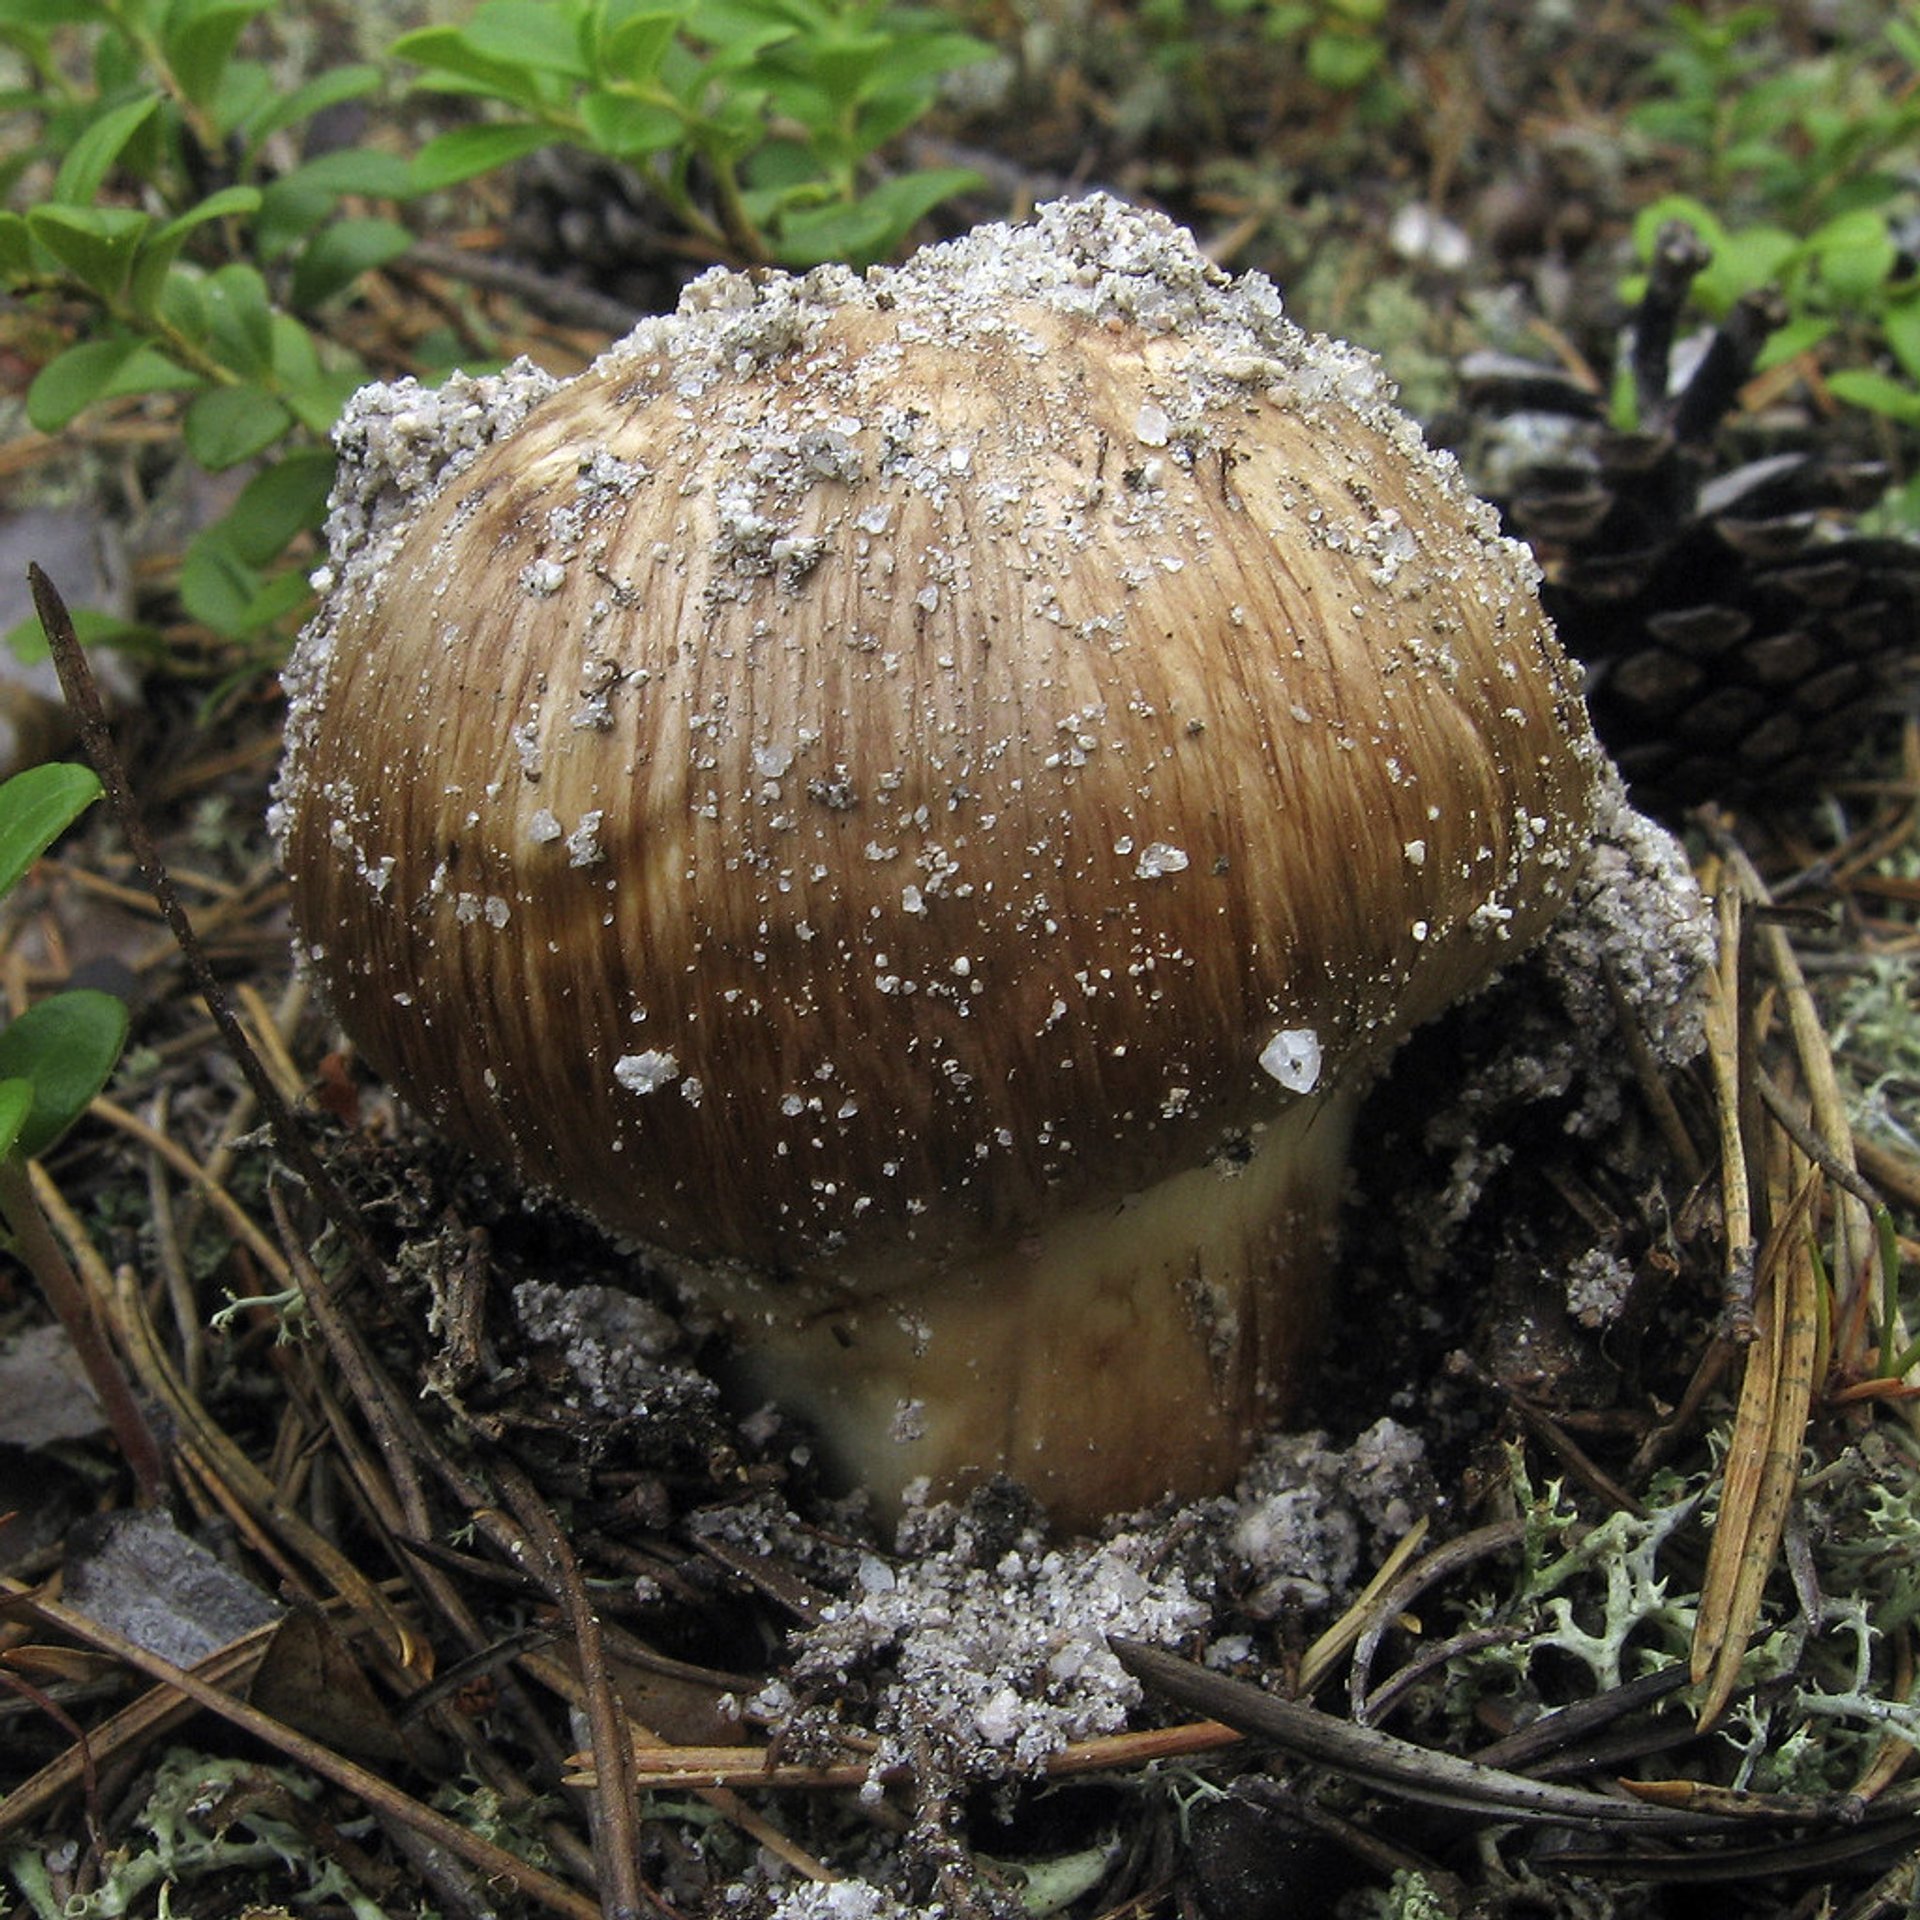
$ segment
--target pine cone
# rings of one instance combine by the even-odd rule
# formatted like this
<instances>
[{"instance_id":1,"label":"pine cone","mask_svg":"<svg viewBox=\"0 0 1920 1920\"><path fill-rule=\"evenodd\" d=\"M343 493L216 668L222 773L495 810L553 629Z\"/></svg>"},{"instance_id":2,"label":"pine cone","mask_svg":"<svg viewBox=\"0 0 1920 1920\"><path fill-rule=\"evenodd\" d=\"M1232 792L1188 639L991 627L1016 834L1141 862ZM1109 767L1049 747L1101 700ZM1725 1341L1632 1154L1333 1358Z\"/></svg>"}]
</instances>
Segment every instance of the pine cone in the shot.
<instances>
[{"instance_id":1,"label":"pine cone","mask_svg":"<svg viewBox=\"0 0 1920 1920\"><path fill-rule=\"evenodd\" d=\"M1558 369L1500 356L1477 355L1462 366L1465 402L1490 429L1467 462L1513 532L1533 546L1547 577L1545 596L1566 647L1587 666L1592 717L1644 807L1670 817L1699 801L1794 803L1809 797L1891 709L1920 664L1920 544L1854 532L1851 517L1880 497L1889 479L1885 465L1807 442L1752 458L1728 416L1783 308L1773 294L1749 295L1733 309L1684 381L1672 380L1674 330L1690 284L1709 257L1690 228L1677 224L1661 235L1646 294L1627 335L1640 427L1628 433L1607 426L1604 395Z\"/></svg>"}]
</instances>

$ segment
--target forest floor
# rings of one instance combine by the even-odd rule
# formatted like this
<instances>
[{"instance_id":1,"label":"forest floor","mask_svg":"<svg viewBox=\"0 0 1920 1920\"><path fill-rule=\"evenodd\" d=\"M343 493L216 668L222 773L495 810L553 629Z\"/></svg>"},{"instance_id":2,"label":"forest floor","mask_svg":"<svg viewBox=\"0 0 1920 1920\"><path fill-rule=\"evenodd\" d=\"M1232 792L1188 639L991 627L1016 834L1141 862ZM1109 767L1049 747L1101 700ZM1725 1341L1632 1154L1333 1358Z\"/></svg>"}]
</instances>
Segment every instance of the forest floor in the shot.
<instances>
[{"instance_id":1,"label":"forest floor","mask_svg":"<svg viewBox=\"0 0 1920 1920\"><path fill-rule=\"evenodd\" d=\"M1702 792L1604 836L1607 879L1535 957L1407 1048L1361 1122L1327 1356L1297 1428L1271 1438L1233 1491L1061 1540L1014 1487L915 1513L897 1535L819 1478L802 1430L713 1386L725 1338L629 1251L431 1138L352 1053L291 964L286 892L265 827L284 718L273 647L234 644L184 616L174 591L182 546L233 494L182 457L165 396L101 406L55 437L27 428L20 401L48 343L0 315L0 629L26 618L25 564L162 636L160 651L100 656L118 757L195 937L183 956L120 815L98 807L8 902L0 974L12 1010L76 983L124 995L133 1038L114 1080L34 1183L166 1457L145 1498L24 1267L0 1266L0 1830L13 1910L42 1916L619 1914L1261 1920L1274 1916L1877 1916L1911 1912L1920 1873L1920 1430L1911 1417L1920 1123L1920 737L1896 688L1788 792ZM988 0L948 9L996 50L910 138L905 160L975 169L925 239L1099 188L1172 214L1227 270L1270 275L1296 321L1378 352L1415 417L1497 486L1514 382L1462 377L1474 355L1522 356L1605 402L1653 205L1689 195L1734 236L1848 212L1768 171L1846 153L1832 126L1920 86L1878 42L1883 6L1709 6L1693 37L1660 5L1459 0L1366 7ZM401 374L449 327L488 359L579 371L623 314L665 310L710 258L594 170L539 163L449 201L451 223L374 275L339 325L377 372ZM1690 466L1672 538L1712 538L1711 480L1787 446L1880 474L1871 503L1821 511L1820 539L1907 539L1912 423L1835 397L1834 372L1889 365L1892 300L1743 379ZM1907 182L1876 214L1895 237L1920 232L1920 139L1861 155ZM20 763L61 748L54 702L25 682L8 692ZM1906 564L1858 547L1870 584ZM1803 278L1789 323L1825 313ZM336 1192L292 1168L316 1149Z\"/></svg>"}]
</instances>

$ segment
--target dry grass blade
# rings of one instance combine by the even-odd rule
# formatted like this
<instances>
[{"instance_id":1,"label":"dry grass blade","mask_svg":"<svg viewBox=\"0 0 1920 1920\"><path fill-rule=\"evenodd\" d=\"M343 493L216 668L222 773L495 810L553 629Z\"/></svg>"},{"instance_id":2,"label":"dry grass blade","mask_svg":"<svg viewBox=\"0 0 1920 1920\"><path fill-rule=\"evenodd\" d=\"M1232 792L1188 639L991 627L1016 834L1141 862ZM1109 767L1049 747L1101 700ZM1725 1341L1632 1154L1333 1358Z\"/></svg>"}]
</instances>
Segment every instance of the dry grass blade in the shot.
<instances>
[{"instance_id":1,"label":"dry grass blade","mask_svg":"<svg viewBox=\"0 0 1920 1920\"><path fill-rule=\"evenodd\" d=\"M1762 1255L1758 1284L1762 1299L1727 1454L1723 1492L1711 1544L1691 1650L1691 1678L1707 1688L1696 1721L1703 1730L1717 1719L1731 1699L1769 1575L1779 1552L1795 1487L1810 1405L1818 1319L1817 1276L1809 1235L1809 1219L1824 1179L1816 1168L1805 1176L1770 1233Z\"/></svg>"},{"instance_id":2,"label":"dry grass blade","mask_svg":"<svg viewBox=\"0 0 1920 1920\"><path fill-rule=\"evenodd\" d=\"M780 1762L769 1747L677 1745L637 1740L634 1749L635 1783L644 1791L714 1788L822 1791L863 1788L874 1776L870 1764L860 1760L824 1764ZM1094 1737L1074 1742L1049 1758L1042 1769L1051 1780L1141 1767L1155 1762L1192 1757L1242 1743L1243 1734L1219 1721L1202 1720L1170 1728ZM571 1755L564 1785L593 1785L597 1779L589 1753ZM909 1775L905 1766L882 1773L883 1783L895 1784Z\"/></svg>"},{"instance_id":3,"label":"dry grass blade","mask_svg":"<svg viewBox=\"0 0 1920 1920\"><path fill-rule=\"evenodd\" d=\"M292 1556L317 1572L352 1609L374 1625L391 1656L403 1667L416 1663L423 1651L378 1588L334 1545L281 1502L272 1483L185 1384L165 1352L131 1278L116 1284L81 1223L49 1180L42 1178L36 1190L87 1284L96 1310L109 1326L142 1386L166 1407L173 1421L175 1451L196 1460L203 1477L218 1483L264 1535L282 1542Z\"/></svg>"},{"instance_id":4,"label":"dry grass blade","mask_svg":"<svg viewBox=\"0 0 1920 1920\"><path fill-rule=\"evenodd\" d=\"M1315 1640L1303 1657L1294 1690L1301 1697L1310 1696L1375 1622L1390 1617L1384 1600L1398 1585L1404 1570L1423 1544L1429 1529L1429 1517L1423 1516L1396 1543L1368 1584L1337 1621Z\"/></svg>"},{"instance_id":5,"label":"dry grass blade","mask_svg":"<svg viewBox=\"0 0 1920 1920\"><path fill-rule=\"evenodd\" d=\"M1754 1216L1740 1088L1741 970L1743 919L1741 894L1723 872L1715 896L1717 928L1717 961L1709 976L1705 1018L1708 1059L1713 1083L1721 1151L1720 1160L1729 1299L1744 1300L1751 1280Z\"/></svg>"}]
</instances>

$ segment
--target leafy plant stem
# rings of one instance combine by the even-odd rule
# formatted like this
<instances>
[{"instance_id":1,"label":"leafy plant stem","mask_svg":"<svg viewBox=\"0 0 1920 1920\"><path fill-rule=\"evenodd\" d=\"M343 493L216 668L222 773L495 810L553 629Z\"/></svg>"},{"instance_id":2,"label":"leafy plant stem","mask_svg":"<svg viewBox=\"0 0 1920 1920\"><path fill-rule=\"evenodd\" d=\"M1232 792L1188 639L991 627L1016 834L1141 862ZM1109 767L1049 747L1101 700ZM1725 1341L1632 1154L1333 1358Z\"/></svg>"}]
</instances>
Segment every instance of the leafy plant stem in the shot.
<instances>
[{"instance_id":1,"label":"leafy plant stem","mask_svg":"<svg viewBox=\"0 0 1920 1920\"><path fill-rule=\"evenodd\" d=\"M721 229L728 244L746 260L765 261L769 256L765 240L748 214L743 201L737 176L731 160L712 155L710 162Z\"/></svg>"},{"instance_id":2,"label":"leafy plant stem","mask_svg":"<svg viewBox=\"0 0 1920 1920\"><path fill-rule=\"evenodd\" d=\"M160 1447L120 1365L100 1330L80 1281L53 1234L33 1189L29 1164L15 1153L0 1159L0 1213L14 1237L21 1258L65 1329L135 1480L140 1505L157 1505L165 1487L165 1467Z\"/></svg>"},{"instance_id":3,"label":"leafy plant stem","mask_svg":"<svg viewBox=\"0 0 1920 1920\"><path fill-rule=\"evenodd\" d=\"M219 153L221 142L219 132L205 111L186 94L172 68L162 44L137 9L129 9L122 0L103 0L102 10L107 19L141 55L194 138L206 153Z\"/></svg>"}]
</instances>

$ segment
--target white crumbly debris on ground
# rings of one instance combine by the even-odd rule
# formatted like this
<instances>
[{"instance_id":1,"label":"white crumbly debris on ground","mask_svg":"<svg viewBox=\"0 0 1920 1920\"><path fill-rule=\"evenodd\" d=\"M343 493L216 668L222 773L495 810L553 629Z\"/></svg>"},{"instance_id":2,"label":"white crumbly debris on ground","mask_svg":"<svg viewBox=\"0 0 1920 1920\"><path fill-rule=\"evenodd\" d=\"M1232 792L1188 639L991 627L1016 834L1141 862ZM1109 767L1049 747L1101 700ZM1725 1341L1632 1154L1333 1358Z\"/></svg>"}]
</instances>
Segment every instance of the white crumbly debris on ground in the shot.
<instances>
[{"instance_id":1,"label":"white crumbly debris on ground","mask_svg":"<svg viewBox=\"0 0 1920 1920\"><path fill-rule=\"evenodd\" d=\"M928 1920L947 1911L945 1905L911 1905L867 1882L850 1880L829 1884L808 1883L782 1895L768 1911L767 1920Z\"/></svg>"},{"instance_id":2,"label":"white crumbly debris on ground","mask_svg":"<svg viewBox=\"0 0 1920 1920\"><path fill-rule=\"evenodd\" d=\"M956 1777L1030 1775L1071 1742L1120 1731L1142 1694L1106 1643L1109 1635L1175 1647L1205 1629L1211 1610L1178 1573L1156 1567L1164 1546L1156 1533L1124 1533L1111 1540L1053 1545L1031 1528L981 1564L979 1537L962 1518L945 1547L897 1564L873 1555L860 1562L852 1588L797 1639L788 1675L765 1688L753 1706L800 1739L822 1710L806 1703L856 1683L874 1690L871 1725L881 1742L871 1764L875 1778L912 1758L925 1742Z\"/></svg>"},{"instance_id":3,"label":"white crumbly debris on ground","mask_svg":"<svg viewBox=\"0 0 1920 1920\"><path fill-rule=\"evenodd\" d=\"M922 1550L902 1561L862 1556L847 1592L793 1643L787 1672L753 1702L790 1743L829 1739L849 1693L871 1699L864 1725L879 1736L874 1775L931 1751L956 1776L991 1779L1032 1774L1071 1743L1123 1730L1142 1693L1107 1645L1110 1637L1133 1639L1235 1665L1252 1651L1247 1636L1235 1631L1206 1646L1226 1598L1245 1622L1322 1611L1346 1600L1437 1497L1418 1434L1383 1419L1343 1449L1320 1433L1276 1436L1258 1456L1234 1497L1206 1501L1100 1540L1054 1544L1029 1527L1008 1545L978 1527L968 1509L934 1508L909 1519Z\"/></svg>"},{"instance_id":4,"label":"white crumbly debris on ground","mask_svg":"<svg viewBox=\"0 0 1920 1920\"><path fill-rule=\"evenodd\" d=\"M1222 1531L1239 1610L1255 1620L1270 1620L1285 1612L1328 1610L1370 1576L1388 1551L1438 1500L1421 1435L1392 1419L1381 1419L1346 1448L1335 1447L1324 1433L1284 1434L1273 1438L1247 1471L1234 1500L1225 1506Z\"/></svg>"},{"instance_id":5,"label":"white crumbly debris on ground","mask_svg":"<svg viewBox=\"0 0 1920 1920\"><path fill-rule=\"evenodd\" d=\"M641 1297L606 1286L524 1282L513 1289L514 1310L524 1336L536 1346L556 1352L572 1383L569 1402L595 1414L634 1419L657 1417L669 1409L713 1402L718 1391L706 1377L672 1357L684 1348L686 1335L680 1321Z\"/></svg>"},{"instance_id":6,"label":"white crumbly debris on ground","mask_svg":"<svg viewBox=\"0 0 1920 1920\"><path fill-rule=\"evenodd\" d=\"M1495 1055L1476 1066L1428 1128L1428 1143L1453 1154L1454 1174L1431 1221L1457 1224L1471 1212L1488 1182L1505 1165L1511 1149L1485 1145L1490 1117L1565 1101L1564 1131L1591 1138L1617 1119L1635 1083L1635 1068L1620 1031L1620 1009L1627 1011L1657 1066L1670 1069L1694 1060L1703 1048L1706 983L1714 952L1714 923L1678 841L1665 828L1633 808L1617 773L1609 765L1600 786L1592 842L1573 896L1524 966L1540 976L1515 995L1505 1041ZM1429 1243L1437 1258L1449 1241L1436 1230ZM1497 997L1513 985L1505 977L1488 990Z\"/></svg>"},{"instance_id":7,"label":"white crumbly debris on ground","mask_svg":"<svg viewBox=\"0 0 1920 1920\"><path fill-rule=\"evenodd\" d=\"M1594 1331L1606 1326L1616 1318L1626 1302L1634 1282L1633 1270L1605 1248L1596 1247L1575 1258L1565 1275L1565 1295L1568 1311L1580 1325Z\"/></svg>"}]
</instances>

